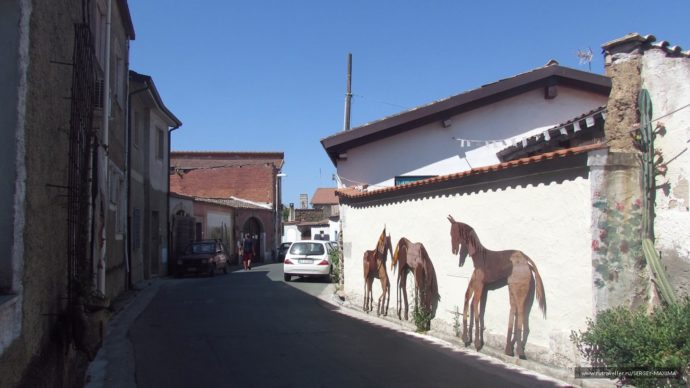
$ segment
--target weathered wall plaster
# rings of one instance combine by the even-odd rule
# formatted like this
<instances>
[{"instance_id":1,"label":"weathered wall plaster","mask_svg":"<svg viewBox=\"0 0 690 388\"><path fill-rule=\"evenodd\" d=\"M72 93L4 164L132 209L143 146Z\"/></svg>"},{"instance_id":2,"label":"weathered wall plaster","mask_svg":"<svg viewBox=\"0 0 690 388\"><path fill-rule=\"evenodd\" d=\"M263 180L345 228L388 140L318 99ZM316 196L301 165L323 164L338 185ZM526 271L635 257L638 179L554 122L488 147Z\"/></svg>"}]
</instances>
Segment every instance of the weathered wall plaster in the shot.
<instances>
[{"instance_id":1,"label":"weathered wall plaster","mask_svg":"<svg viewBox=\"0 0 690 388\"><path fill-rule=\"evenodd\" d=\"M657 177L657 185L670 184L669 188L656 191L655 242L676 292L681 295L690 295L690 221L688 189L688 183L690 179L688 143L688 130L690 122L690 58L686 55L674 56L667 53L664 49L651 47L645 50L641 62L642 86L649 91L654 111L652 125L663 124L667 134L655 138L655 148L661 151L667 166L666 175Z\"/></svg>"},{"instance_id":2,"label":"weathered wall plaster","mask_svg":"<svg viewBox=\"0 0 690 388\"><path fill-rule=\"evenodd\" d=\"M654 228L655 232L655 246L659 250L663 264L677 293L681 295L690 295L690 215L688 207L690 201L688 185L690 178L690 154L688 148L690 133L690 66L690 53L681 51L679 47L672 47L666 42L655 43L655 37L630 34L604 45L608 76L612 77L613 86L606 125L607 139L613 149L638 154L629 135L639 121L637 106L637 97L642 87L649 92L653 106L652 127L656 130L663 125L665 133L655 138L655 147L664 160L662 167L666 175L657 176L657 184Z\"/></svg>"},{"instance_id":3,"label":"weathered wall plaster","mask_svg":"<svg viewBox=\"0 0 690 388\"><path fill-rule=\"evenodd\" d=\"M521 184L518 175L513 183L491 188L488 176L486 186L479 185L469 192L430 193L365 204L342 204L341 209L345 271L345 291L349 300L361 306L364 287L362 268L363 251L373 249L384 224L394 246L401 237L424 244L435 267L441 299L431 327L452 336L457 308L462 310L464 295L474 267L469 259L463 267L458 267L458 257L451 254L450 224L446 218L450 213L456 220L469 224L475 229L483 245L492 250L517 249L528 255L536 264L544 283L549 316L545 320L536 306L532 309L529 322L531 333L526 347L527 357L544 363L563 367L575 365L578 356L569 338L570 330L585 329L586 318L592 317L594 310L593 300L591 246L593 236L590 219L592 211L590 182L587 175L565 179L554 172L538 184ZM508 323L509 307L507 287L489 292L485 323L485 340L488 346L503 350ZM374 281L374 299L381 294L380 283ZM396 292L392 289L391 306L395 306ZM407 293L412 296L413 284L411 279ZM395 275L388 269L388 275L395 284ZM388 314L395 315L395 308L391 307Z\"/></svg>"}]
</instances>

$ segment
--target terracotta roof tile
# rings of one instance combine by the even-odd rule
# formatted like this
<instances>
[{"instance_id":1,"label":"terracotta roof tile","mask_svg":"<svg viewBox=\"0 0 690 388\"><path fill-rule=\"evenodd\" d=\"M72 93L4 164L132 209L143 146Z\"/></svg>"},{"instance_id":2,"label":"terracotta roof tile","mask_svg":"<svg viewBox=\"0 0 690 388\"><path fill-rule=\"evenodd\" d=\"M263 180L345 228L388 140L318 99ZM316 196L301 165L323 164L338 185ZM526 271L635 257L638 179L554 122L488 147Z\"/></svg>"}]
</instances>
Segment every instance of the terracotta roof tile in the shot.
<instances>
[{"instance_id":1,"label":"terracotta roof tile","mask_svg":"<svg viewBox=\"0 0 690 388\"><path fill-rule=\"evenodd\" d=\"M615 51L621 47L625 48L621 51L629 51L634 47L640 46L644 49L653 48L663 50L668 55L690 58L690 50L683 52L681 47L676 45L672 46L668 41L656 41L656 37L653 35L641 35L638 33L630 33L622 37L605 43L601 46L604 50L610 52Z\"/></svg>"},{"instance_id":2,"label":"terracotta roof tile","mask_svg":"<svg viewBox=\"0 0 690 388\"><path fill-rule=\"evenodd\" d=\"M356 198L373 197L381 194L401 191L409 188L430 185L441 182L457 180L470 176L503 170L523 165L527 165L553 159L571 156L581 154L589 151L606 148L604 144L592 144L589 145L554 151L489 166L475 168L465 171L457 173L440 176L396 186L370 191L363 191L352 188L339 189L335 192L339 197L348 198Z\"/></svg>"},{"instance_id":3,"label":"terracotta roof tile","mask_svg":"<svg viewBox=\"0 0 690 388\"><path fill-rule=\"evenodd\" d=\"M317 188L315 192L312 197L312 201L311 201L313 205L333 205L339 203L338 199L335 193L336 188Z\"/></svg>"}]
</instances>

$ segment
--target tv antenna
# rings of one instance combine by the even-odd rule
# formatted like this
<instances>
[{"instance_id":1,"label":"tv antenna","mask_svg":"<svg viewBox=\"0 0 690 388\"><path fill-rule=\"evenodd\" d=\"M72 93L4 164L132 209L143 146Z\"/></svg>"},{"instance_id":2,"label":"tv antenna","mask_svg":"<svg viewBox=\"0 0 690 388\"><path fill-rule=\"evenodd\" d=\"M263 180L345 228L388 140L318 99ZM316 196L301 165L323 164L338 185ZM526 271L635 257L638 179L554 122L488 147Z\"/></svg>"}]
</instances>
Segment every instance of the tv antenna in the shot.
<instances>
[{"instance_id":1,"label":"tv antenna","mask_svg":"<svg viewBox=\"0 0 690 388\"><path fill-rule=\"evenodd\" d=\"M577 57L580 59L579 62L582 66L582 64L587 64L588 66L589 71L591 72L591 63L593 59L593 53L591 49L591 47L587 48L589 49L583 50L578 50L576 53Z\"/></svg>"}]
</instances>

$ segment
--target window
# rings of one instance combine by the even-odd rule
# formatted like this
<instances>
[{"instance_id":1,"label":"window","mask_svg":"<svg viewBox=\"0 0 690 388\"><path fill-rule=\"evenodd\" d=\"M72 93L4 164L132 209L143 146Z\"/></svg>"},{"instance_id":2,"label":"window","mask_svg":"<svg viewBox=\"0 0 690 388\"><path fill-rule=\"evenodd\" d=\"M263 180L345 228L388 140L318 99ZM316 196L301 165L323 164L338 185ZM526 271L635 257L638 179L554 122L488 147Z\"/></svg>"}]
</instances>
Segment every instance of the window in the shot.
<instances>
[{"instance_id":1,"label":"window","mask_svg":"<svg viewBox=\"0 0 690 388\"><path fill-rule=\"evenodd\" d=\"M324 245L319 243L307 243L295 242L290 249L290 254L297 255L321 255L325 253Z\"/></svg>"},{"instance_id":2,"label":"window","mask_svg":"<svg viewBox=\"0 0 690 388\"><path fill-rule=\"evenodd\" d=\"M133 142L134 146L138 148L143 125L142 116L141 112L135 110L134 115L134 125Z\"/></svg>"},{"instance_id":3,"label":"window","mask_svg":"<svg viewBox=\"0 0 690 388\"><path fill-rule=\"evenodd\" d=\"M188 253L194 254L215 253L216 248L216 244L214 243L195 243L190 246L190 251L189 249Z\"/></svg>"},{"instance_id":4,"label":"window","mask_svg":"<svg viewBox=\"0 0 690 388\"><path fill-rule=\"evenodd\" d=\"M115 233L121 238L125 228L126 218L125 200L124 179L124 174L120 171L118 167L111 163L111 169L109 183L109 194L110 210L115 212Z\"/></svg>"},{"instance_id":5,"label":"window","mask_svg":"<svg viewBox=\"0 0 690 388\"><path fill-rule=\"evenodd\" d=\"M96 1L93 24L93 37L95 45L95 49L97 60L103 70L105 68L104 64L106 47L106 6L103 0Z\"/></svg>"},{"instance_id":6,"label":"window","mask_svg":"<svg viewBox=\"0 0 690 388\"><path fill-rule=\"evenodd\" d=\"M116 36L113 43L114 47L114 80L113 91L115 101L117 102L120 108L124 108L125 80L126 80L125 73L125 69L123 57L119 39Z\"/></svg>"},{"instance_id":7,"label":"window","mask_svg":"<svg viewBox=\"0 0 690 388\"><path fill-rule=\"evenodd\" d=\"M158 127L156 127L157 131L157 144L156 155L157 159L162 160L163 158L164 146L165 144L164 139L164 135L163 130Z\"/></svg>"},{"instance_id":8,"label":"window","mask_svg":"<svg viewBox=\"0 0 690 388\"><path fill-rule=\"evenodd\" d=\"M419 175L411 176L413 175L409 176L396 176L395 179L395 186L397 186L422 180L432 178L437 176L435 175Z\"/></svg>"}]
</instances>

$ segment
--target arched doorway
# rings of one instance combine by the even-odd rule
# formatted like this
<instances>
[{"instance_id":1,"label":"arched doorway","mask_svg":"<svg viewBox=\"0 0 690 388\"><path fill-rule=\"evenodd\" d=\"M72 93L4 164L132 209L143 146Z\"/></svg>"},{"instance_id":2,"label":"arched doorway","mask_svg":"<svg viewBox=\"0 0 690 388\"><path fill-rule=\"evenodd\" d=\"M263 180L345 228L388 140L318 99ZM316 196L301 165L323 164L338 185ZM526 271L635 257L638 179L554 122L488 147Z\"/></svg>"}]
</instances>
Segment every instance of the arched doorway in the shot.
<instances>
[{"instance_id":1,"label":"arched doorway","mask_svg":"<svg viewBox=\"0 0 690 388\"><path fill-rule=\"evenodd\" d=\"M249 234L254 241L255 246L257 255L253 261L260 262L264 262L265 243L266 236L261 222L258 218L254 217L250 217L244 224L242 228L242 236Z\"/></svg>"}]
</instances>

